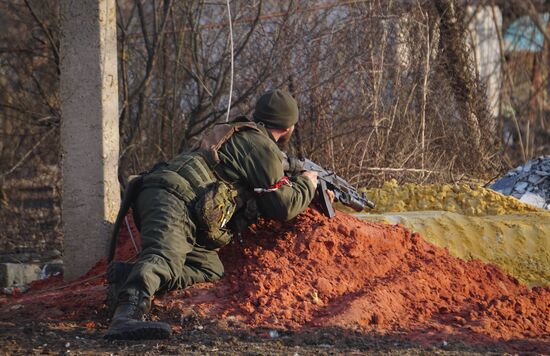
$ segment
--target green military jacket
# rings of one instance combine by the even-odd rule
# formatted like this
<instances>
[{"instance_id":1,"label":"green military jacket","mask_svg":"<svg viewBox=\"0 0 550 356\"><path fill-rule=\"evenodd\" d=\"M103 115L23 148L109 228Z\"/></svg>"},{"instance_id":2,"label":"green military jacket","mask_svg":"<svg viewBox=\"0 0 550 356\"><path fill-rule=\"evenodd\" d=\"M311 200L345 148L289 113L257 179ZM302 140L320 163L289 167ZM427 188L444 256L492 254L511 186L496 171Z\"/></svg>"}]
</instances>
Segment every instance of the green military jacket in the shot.
<instances>
[{"instance_id":1,"label":"green military jacket","mask_svg":"<svg viewBox=\"0 0 550 356\"><path fill-rule=\"evenodd\" d=\"M140 191L149 188L160 188L168 191L185 202L193 205L210 184L221 178L237 190L237 199L248 204L241 205L233 220L236 230L243 228L242 222L248 224L254 221L255 216L247 216L250 198L256 203L257 211L261 216L281 220L289 220L303 211L312 201L316 188L306 176L290 177L290 184L284 184L277 189L259 194L254 194L254 188L270 189L284 177L283 163L283 155L272 136L261 124L254 128L247 128L237 131L217 149L219 161L213 168L199 152L183 152L167 162L161 162L150 172L139 176L130 183L127 189L114 227L109 256L109 262L114 258L117 234L121 223L128 209L134 202ZM139 217L134 209L135 223L140 227Z\"/></svg>"},{"instance_id":2,"label":"green military jacket","mask_svg":"<svg viewBox=\"0 0 550 356\"><path fill-rule=\"evenodd\" d=\"M250 192L257 188L267 189L281 180L284 176L283 165L283 154L277 145L274 138L263 125L257 125L258 130L248 129L236 132L229 140L222 145L218 152L220 161L217 171L223 173L224 178L238 187L240 191L244 190ZM254 196L260 214L265 217L288 221L306 209L313 199L316 188L308 178L301 176L290 177L290 184L285 184L273 191L258 194Z\"/></svg>"},{"instance_id":3,"label":"green military jacket","mask_svg":"<svg viewBox=\"0 0 550 356\"><path fill-rule=\"evenodd\" d=\"M216 150L219 160L214 167L211 161L203 158L200 150L192 152L183 152L169 161L162 164L143 178L143 188L155 186L166 189L187 202L193 202L198 193L219 177L224 181L231 184L238 192L238 199L242 202L254 199L259 213L265 217L288 221L303 211L312 201L316 188L306 176L300 176L290 177L290 184L285 184L273 191L257 194L253 193L255 188L268 189L281 180L284 176L283 165L283 155L269 131L262 125L255 125L256 129L252 128L245 128L236 132Z\"/></svg>"}]
</instances>

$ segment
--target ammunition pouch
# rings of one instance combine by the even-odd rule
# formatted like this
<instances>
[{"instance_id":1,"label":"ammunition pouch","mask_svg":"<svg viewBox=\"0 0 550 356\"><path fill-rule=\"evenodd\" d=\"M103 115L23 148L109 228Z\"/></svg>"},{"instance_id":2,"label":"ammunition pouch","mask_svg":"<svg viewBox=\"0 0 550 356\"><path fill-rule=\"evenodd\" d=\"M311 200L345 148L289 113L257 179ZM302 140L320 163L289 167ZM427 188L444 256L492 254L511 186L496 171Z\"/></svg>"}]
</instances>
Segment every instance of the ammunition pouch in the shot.
<instances>
[{"instance_id":1,"label":"ammunition pouch","mask_svg":"<svg viewBox=\"0 0 550 356\"><path fill-rule=\"evenodd\" d=\"M232 234L224 227L231 218L236 209L235 199L238 192L228 184L215 177L214 173L200 155L192 154L178 156L173 160L168 162L160 169L143 176L143 187L157 186L169 191L185 202L188 207L196 227L196 244L207 249L217 249L230 242Z\"/></svg>"},{"instance_id":2,"label":"ammunition pouch","mask_svg":"<svg viewBox=\"0 0 550 356\"><path fill-rule=\"evenodd\" d=\"M194 219L197 229L197 244L208 249L215 249L220 248L228 244L233 236L230 230L225 228L226 225L232 217L236 208L235 198L238 192L221 181L215 181L208 188L196 202L193 209L195 219Z\"/></svg>"}]
</instances>

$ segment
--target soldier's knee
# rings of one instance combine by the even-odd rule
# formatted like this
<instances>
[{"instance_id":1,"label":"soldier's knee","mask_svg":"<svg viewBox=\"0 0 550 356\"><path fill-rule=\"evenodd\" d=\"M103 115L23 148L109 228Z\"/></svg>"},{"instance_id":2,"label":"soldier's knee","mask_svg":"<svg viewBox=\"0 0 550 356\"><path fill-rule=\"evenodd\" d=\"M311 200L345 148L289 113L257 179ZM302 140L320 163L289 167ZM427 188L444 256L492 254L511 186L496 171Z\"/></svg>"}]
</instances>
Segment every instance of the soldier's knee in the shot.
<instances>
[{"instance_id":1,"label":"soldier's knee","mask_svg":"<svg viewBox=\"0 0 550 356\"><path fill-rule=\"evenodd\" d=\"M152 253L150 254L146 254L141 256L139 263L140 267L146 271L143 273L149 274L153 274L165 281L176 278L180 271L183 266L183 261L180 261L176 258L168 258L170 257L163 254L158 254Z\"/></svg>"},{"instance_id":2,"label":"soldier's knee","mask_svg":"<svg viewBox=\"0 0 550 356\"><path fill-rule=\"evenodd\" d=\"M219 258L216 260L211 262L214 262L209 266L207 275L209 280L208 281L212 282L218 280L223 277L224 273L224 267L222 263L219 259Z\"/></svg>"}]
</instances>

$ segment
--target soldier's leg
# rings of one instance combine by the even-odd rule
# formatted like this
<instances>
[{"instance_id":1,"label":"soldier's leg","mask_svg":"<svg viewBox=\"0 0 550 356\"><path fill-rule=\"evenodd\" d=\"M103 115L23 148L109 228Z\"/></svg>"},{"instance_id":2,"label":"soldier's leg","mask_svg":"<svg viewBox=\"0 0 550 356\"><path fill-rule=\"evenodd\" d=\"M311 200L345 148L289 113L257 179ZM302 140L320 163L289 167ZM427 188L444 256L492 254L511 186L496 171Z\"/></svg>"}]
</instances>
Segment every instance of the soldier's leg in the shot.
<instances>
[{"instance_id":1,"label":"soldier's leg","mask_svg":"<svg viewBox=\"0 0 550 356\"><path fill-rule=\"evenodd\" d=\"M141 221L141 230L142 250L136 263L132 269L119 295L119 299L142 293L148 298L152 297L157 290L169 284L175 279L179 277L184 267L187 255L193 250L195 227L189 216L189 212L184 202L166 190L159 188L146 188L140 193L136 203L136 207Z\"/></svg>"},{"instance_id":2,"label":"soldier's leg","mask_svg":"<svg viewBox=\"0 0 550 356\"><path fill-rule=\"evenodd\" d=\"M218 280L223 276L224 268L222 263L216 251L206 249L199 246L194 246L192 251L187 254L185 264L183 267L182 272L177 278L169 282L162 290L162 292L177 289L182 289L197 283L208 282L212 282Z\"/></svg>"},{"instance_id":3,"label":"soldier's leg","mask_svg":"<svg viewBox=\"0 0 550 356\"><path fill-rule=\"evenodd\" d=\"M178 280L178 288L184 288L196 283L207 282L212 282L220 279L224 273L224 267L218 255L217 251L210 250L197 246L195 246L191 252L187 256L182 275Z\"/></svg>"},{"instance_id":4,"label":"soldier's leg","mask_svg":"<svg viewBox=\"0 0 550 356\"><path fill-rule=\"evenodd\" d=\"M195 246L191 252L187 254L185 264L179 277L173 279L158 291L162 293L172 290L179 289L183 289L197 283L218 281L223 275L224 267L216 251L208 250L201 247ZM108 297L112 299L109 306L111 308L110 313L111 315L116 305L118 290L126 280L129 275L134 263L120 262L116 262L110 265L108 277L113 285L111 293L113 294ZM121 286L115 289L116 285Z\"/></svg>"},{"instance_id":5,"label":"soldier's leg","mask_svg":"<svg viewBox=\"0 0 550 356\"><path fill-rule=\"evenodd\" d=\"M194 234L195 228L184 202L166 190L157 188L145 188L138 196L136 205L141 221L141 228L142 250L136 263L130 273L118 296L118 304L110 326L106 334L106 338L120 339L167 338L171 333L171 328L167 323L142 321L143 313L147 311L150 306L150 300L156 291L178 277L183 269L186 256L192 249L194 242Z\"/></svg>"}]
</instances>

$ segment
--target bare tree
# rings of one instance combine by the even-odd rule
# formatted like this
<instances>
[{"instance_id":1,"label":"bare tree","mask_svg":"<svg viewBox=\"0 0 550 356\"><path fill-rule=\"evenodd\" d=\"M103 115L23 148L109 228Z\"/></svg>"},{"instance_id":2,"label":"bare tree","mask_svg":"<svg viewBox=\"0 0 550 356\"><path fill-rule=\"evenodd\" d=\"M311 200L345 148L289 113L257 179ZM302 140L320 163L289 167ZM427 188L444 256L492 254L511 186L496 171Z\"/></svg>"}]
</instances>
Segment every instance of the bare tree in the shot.
<instances>
[{"instance_id":1,"label":"bare tree","mask_svg":"<svg viewBox=\"0 0 550 356\"><path fill-rule=\"evenodd\" d=\"M544 68L549 45L547 26L537 14L547 8L545 3L531 0L468 2L451 0L383 1L230 1L231 27L225 1L117 0L121 151L119 179L123 184L128 176L150 168L156 161L169 159L190 146L211 126L226 119L227 107L231 104L231 116L250 115L256 100L264 91L275 88L289 89L299 102L301 118L290 148L292 153L309 157L345 176L358 186L377 185L392 177L401 181L438 182L494 176L503 162L505 168L533 155L548 152L548 73ZM15 0L0 3L0 19L5 25L0 36L0 139L0 181L4 181L4 190L0 194L3 207L14 208L17 193L16 179L40 176L39 167L57 167L62 153L59 144L58 61L59 18L57 0ZM503 26L499 27L500 59L504 81L500 100L503 114L496 118L489 114L483 85L479 80L472 58L470 38L466 30L476 11L492 5L500 5ZM544 52L528 53L510 52L504 43L508 26L527 15L546 39ZM48 184L57 187L60 179L51 168ZM499 119L499 132L495 131L494 119ZM233 57L230 50L231 37L234 45ZM231 61L236 69L231 78Z\"/></svg>"}]
</instances>

